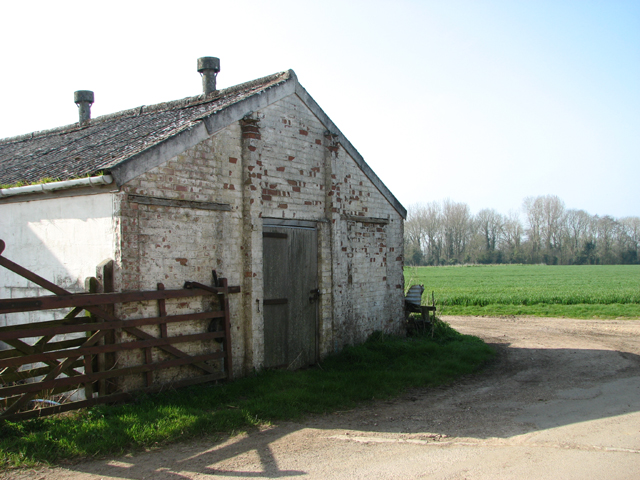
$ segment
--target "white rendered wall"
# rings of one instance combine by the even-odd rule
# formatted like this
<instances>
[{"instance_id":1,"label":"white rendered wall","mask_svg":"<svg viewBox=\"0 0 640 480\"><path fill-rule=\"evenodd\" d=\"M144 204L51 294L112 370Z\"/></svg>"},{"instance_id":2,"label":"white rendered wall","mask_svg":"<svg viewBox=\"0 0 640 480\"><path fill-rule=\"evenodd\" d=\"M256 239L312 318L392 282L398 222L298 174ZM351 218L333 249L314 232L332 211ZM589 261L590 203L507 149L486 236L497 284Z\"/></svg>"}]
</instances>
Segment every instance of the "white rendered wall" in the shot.
<instances>
[{"instance_id":1,"label":"white rendered wall","mask_svg":"<svg viewBox=\"0 0 640 480\"><path fill-rule=\"evenodd\" d=\"M84 278L96 275L96 266L105 259L114 258L114 201L112 193L100 194L27 201L0 205L0 237L6 244L3 256L61 287L74 292L84 291ZM16 298L41 295L51 295L51 293L0 266L0 298ZM0 315L0 326L59 318L64 312L33 312L26 314L12 314Z\"/></svg>"}]
</instances>

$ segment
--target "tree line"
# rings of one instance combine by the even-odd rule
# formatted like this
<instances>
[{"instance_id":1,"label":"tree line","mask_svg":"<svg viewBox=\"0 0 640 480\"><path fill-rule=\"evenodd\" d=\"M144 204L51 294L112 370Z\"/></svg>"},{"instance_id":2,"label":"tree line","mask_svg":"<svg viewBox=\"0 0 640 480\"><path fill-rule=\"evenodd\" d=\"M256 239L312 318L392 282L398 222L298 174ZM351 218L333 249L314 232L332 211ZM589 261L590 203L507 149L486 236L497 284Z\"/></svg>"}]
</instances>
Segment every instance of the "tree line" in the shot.
<instances>
[{"instance_id":1,"label":"tree line","mask_svg":"<svg viewBox=\"0 0 640 480\"><path fill-rule=\"evenodd\" d=\"M560 198L554 195L525 198L522 207L524 223L516 210L504 215L493 209L483 209L473 216L467 204L455 202L449 199L410 206L405 224L405 257L407 265L434 265L520 263L560 265L592 264L640 264L640 217L635 216L616 219L610 216L591 215L584 210L568 209Z\"/></svg>"}]
</instances>

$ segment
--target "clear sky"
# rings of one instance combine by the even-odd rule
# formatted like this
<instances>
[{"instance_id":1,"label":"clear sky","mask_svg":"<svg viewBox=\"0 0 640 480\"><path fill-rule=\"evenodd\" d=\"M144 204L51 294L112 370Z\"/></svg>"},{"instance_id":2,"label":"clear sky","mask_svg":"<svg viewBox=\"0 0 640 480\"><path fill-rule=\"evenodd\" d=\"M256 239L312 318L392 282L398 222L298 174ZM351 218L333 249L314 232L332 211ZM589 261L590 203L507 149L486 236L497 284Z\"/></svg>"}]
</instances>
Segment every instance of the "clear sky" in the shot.
<instances>
[{"instance_id":1,"label":"clear sky","mask_svg":"<svg viewBox=\"0 0 640 480\"><path fill-rule=\"evenodd\" d=\"M275 0L148 2L132 0L13 2L3 4L0 37L2 49L0 104L0 138L73 123L78 120L72 92L82 89L95 91L94 117L145 104L152 104L199 94L202 88L195 60L202 55L220 57L219 89L287 69L294 69L302 84L405 206L447 198L469 204L473 213L489 207L503 213L520 208L525 197L552 194L564 200L567 207L615 217L640 216L640 0L513 0L335 1Z\"/></svg>"}]
</instances>

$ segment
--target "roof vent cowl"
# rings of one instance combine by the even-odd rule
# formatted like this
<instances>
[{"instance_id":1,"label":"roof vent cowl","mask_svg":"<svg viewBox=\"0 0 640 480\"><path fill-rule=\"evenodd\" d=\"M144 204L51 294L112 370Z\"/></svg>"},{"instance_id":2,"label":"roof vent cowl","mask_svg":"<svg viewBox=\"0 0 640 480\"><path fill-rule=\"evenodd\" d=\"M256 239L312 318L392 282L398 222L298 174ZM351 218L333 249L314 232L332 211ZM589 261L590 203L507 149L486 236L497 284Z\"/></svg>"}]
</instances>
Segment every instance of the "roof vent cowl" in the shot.
<instances>
[{"instance_id":1,"label":"roof vent cowl","mask_svg":"<svg viewBox=\"0 0 640 480\"><path fill-rule=\"evenodd\" d=\"M197 60L198 71L202 77L203 91L206 96L216 91L216 76L220 69L220 59L216 57L202 57Z\"/></svg>"},{"instance_id":2,"label":"roof vent cowl","mask_svg":"<svg viewBox=\"0 0 640 480\"><path fill-rule=\"evenodd\" d=\"M89 121L91 117L91 106L94 102L94 92L87 90L80 90L74 92L74 101L79 109L79 123L83 124Z\"/></svg>"}]
</instances>

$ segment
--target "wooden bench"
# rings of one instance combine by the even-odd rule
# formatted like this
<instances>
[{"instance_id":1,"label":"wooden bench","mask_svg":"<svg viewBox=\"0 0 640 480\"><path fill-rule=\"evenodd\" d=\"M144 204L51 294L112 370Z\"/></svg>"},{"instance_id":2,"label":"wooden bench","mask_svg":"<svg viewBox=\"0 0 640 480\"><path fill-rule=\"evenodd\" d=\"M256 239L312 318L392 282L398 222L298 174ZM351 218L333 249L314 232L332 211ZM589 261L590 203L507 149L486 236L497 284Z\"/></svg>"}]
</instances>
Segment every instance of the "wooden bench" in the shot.
<instances>
[{"instance_id":1,"label":"wooden bench","mask_svg":"<svg viewBox=\"0 0 640 480\"><path fill-rule=\"evenodd\" d=\"M435 305L423 305L421 304L424 287L423 285L412 285L405 296L405 309L407 313L420 313L423 321L430 322L432 316L435 320L435 315L436 309ZM434 315L431 315L432 311Z\"/></svg>"}]
</instances>

